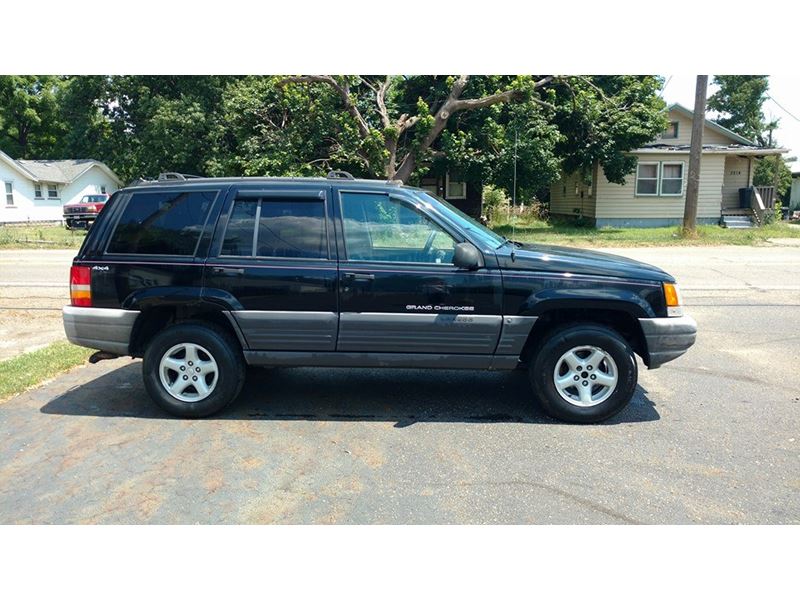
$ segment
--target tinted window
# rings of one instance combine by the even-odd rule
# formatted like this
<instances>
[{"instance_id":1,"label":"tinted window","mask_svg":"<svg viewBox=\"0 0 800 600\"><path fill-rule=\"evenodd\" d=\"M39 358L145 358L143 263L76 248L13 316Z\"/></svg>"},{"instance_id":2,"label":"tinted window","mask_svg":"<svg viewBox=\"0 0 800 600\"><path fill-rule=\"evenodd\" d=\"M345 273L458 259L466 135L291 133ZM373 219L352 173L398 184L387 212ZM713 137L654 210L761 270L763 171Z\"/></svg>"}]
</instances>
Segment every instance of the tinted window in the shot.
<instances>
[{"instance_id":1,"label":"tinted window","mask_svg":"<svg viewBox=\"0 0 800 600\"><path fill-rule=\"evenodd\" d=\"M268 257L315 258L327 258L327 238L325 228L324 204L320 201L312 200L295 200L291 201L262 199L256 245L258 256Z\"/></svg>"},{"instance_id":2,"label":"tinted window","mask_svg":"<svg viewBox=\"0 0 800 600\"><path fill-rule=\"evenodd\" d=\"M426 216L405 203L394 200L383 194L352 194L344 193L342 199L344 234L348 259L393 262L407 262L448 264L452 263L455 241L450 235Z\"/></svg>"},{"instance_id":3,"label":"tinted window","mask_svg":"<svg viewBox=\"0 0 800 600\"><path fill-rule=\"evenodd\" d=\"M236 256L252 256L255 220L259 201L255 200L247 201L237 200L234 204L226 230L222 248L221 255Z\"/></svg>"},{"instance_id":4,"label":"tinted window","mask_svg":"<svg viewBox=\"0 0 800 600\"><path fill-rule=\"evenodd\" d=\"M264 198L260 199L236 199L226 231L221 255L252 256L254 246L256 255L262 257L291 258L328 258L326 225L324 202L314 199L282 199ZM257 219L258 227L254 227Z\"/></svg>"},{"instance_id":5,"label":"tinted window","mask_svg":"<svg viewBox=\"0 0 800 600\"><path fill-rule=\"evenodd\" d=\"M139 192L132 195L117 225L108 247L110 253L174 255L190 256L194 254L207 217L217 192L154 193L150 192Z\"/></svg>"}]
</instances>

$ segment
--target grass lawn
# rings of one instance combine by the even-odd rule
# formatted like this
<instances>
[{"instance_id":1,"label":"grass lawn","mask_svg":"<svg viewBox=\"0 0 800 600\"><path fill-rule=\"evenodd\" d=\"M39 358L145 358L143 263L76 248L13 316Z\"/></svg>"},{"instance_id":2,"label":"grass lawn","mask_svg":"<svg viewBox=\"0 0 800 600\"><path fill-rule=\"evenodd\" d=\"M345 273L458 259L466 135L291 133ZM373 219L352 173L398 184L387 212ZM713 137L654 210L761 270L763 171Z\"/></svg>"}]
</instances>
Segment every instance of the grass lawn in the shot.
<instances>
[{"instance_id":1,"label":"grass lawn","mask_svg":"<svg viewBox=\"0 0 800 600\"><path fill-rule=\"evenodd\" d=\"M776 223L766 226L740 230L723 228L716 225L699 225L695 238L682 238L676 226L653 228L606 228L580 227L571 222L554 219L547 222L519 216L512 236L512 224L503 218L489 225L500 234L522 242L534 242L587 247L663 246L682 245L756 245L764 242L769 238L800 238L800 227L795 227L782 223Z\"/></svg>"},{"instance_id":2,"label":"grass lawn","mask_svg":"<svg viewBox=\"0 0 800 600\"><path fill-rule=\"evenodd\" d=\"M512 226L504 215L489 225L499 233L523 242L535 242L587 247L662 246L681 245L756 245L764 242L769 238L800 238L800 227L780 223L744 230L725 229L715 225L700 225L697 238L681 238L678 227L644 228L596 228L576 226L573 222L554 218L549 221L542 221L523 216L517 218L516 230L512 237ZM61 249L79 249L86 232L81 230L70 231L62 226L50 226L46 225L30 226L0 225L0 249L44 248Z\"/></svg>"},{"instance_id":3,"label":"grass lawn","mask_svg":"<svg viewBox=\"0 0 800 600\"><path fill-rule=\"evenodd\" d=\"M38 248L66 249L79 248L86 234L84 230L67 230L63 225L19 225L7 224L0 226L0 248L9 249Z\"/></svg>"},{"instance_id":4,"label":"grass lawn","mask_svg":"<svg viewBox=\"0 0 800 600\"><path fill-rule=\"evenodd\" d=\"M94 350L73 345L65 341L57 341L46 347L11 358L0 362L0 402L12 396L35 386L73 367L84 363Z\"/></svg>"}]
</instances>

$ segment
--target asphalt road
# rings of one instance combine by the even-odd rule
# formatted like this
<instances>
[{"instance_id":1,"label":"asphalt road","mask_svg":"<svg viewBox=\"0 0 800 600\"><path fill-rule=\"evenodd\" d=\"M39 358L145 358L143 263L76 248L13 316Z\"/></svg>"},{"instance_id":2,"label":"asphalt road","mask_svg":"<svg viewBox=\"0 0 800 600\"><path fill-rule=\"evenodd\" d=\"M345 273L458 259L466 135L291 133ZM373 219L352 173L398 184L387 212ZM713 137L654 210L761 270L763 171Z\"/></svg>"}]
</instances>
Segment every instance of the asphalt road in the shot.
<instances>
[{"instance_id":1,"label":"asphalt road","mask_svg":"<svg viewBox=\"0 0 800 600\"><path fill-rule=\"evenodd\" d=\"M616 252L663 266L683 283L687 305L701 327L697 344L686 356L655 371L641 370L639 388L632 404L609 423L589 426L564 425L546 418L533 402L524 373L308 369L252 370L241 399L223 415L198 422L167 418L152 405L142 387L139 361L121 359L79 368L44 386L0 404L0 523L800 523L800 333L797 316L800 305L800 247L746 248L633 248ZM45 254L32 252L27 267L11 264L0 253L0 280L40 281L29 276ZM42 283L63 283L66 266L38 271Z\"/></svg>"},{"instance_id":2,"label":"asphalt road","mask_svg":"<svg viewBox=\"0 0 800 600\"><path fill-rule=\"evenodd\" d=\"M57 340L65 339L61 318L61 307L69 301L69 267L76 250L0 250L0 360L13 357L21 352L35 350Z\"/></svg>"}]
</instances>

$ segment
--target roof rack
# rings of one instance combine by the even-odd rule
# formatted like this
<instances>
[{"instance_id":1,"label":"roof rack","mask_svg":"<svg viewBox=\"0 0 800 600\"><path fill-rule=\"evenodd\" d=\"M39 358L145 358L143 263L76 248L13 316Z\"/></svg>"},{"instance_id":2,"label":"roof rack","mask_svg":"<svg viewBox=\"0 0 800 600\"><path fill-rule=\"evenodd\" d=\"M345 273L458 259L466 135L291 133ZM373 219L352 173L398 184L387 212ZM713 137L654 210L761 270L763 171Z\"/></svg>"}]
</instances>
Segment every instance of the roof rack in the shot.
<instances>
[{"instance_id":1,"label":"roof rack","mask_svg":"<svg viewBox=\"0 0 800 600\"><path fill-rule=\"evenodd\" d=\"M176 172L165 172L158 175L158 181L167 181L176 180L181 181L191 179L198 179L202 178L201 176L189 174L184 174Z\"/></svg>"},{"instance_id":2,"label":"roof rack","mask_svg":"<svg viewBox=\"0 0 800 600\"><path fill-rule=\"evenodd\" d=\"M336 179L355 180L354 176L350 173L346 171L338 170L332 170L327 173L326 179Z\"/></svg>"}]
</instances>

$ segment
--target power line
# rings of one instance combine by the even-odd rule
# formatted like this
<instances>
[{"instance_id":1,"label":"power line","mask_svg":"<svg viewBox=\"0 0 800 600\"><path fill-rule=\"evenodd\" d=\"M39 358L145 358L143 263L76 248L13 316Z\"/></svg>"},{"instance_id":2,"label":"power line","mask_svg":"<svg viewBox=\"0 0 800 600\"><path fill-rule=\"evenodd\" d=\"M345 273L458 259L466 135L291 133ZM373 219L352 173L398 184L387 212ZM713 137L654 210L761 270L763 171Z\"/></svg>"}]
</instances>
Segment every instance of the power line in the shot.
<instances>
[{"instance_id":1,"label":"power line","mask_svg":"<svg viewBox=\"0 0 800 600\"><path fill-rule=\"evenodd\" d=\"M800 122L800 119L786 109L775 99L771 95L767 94L766 96L771 100L782 110L788 115L795 120L799 122Z\"/></svg>"},{"instance_id":2,"label":"power line","mask_svg":"<svg viewBox=\"0 0 800 600\"><path fill-rule=\"evenodd\" d=\"M667 87L672 79L672 75L670 75L665 82L659 94L659 95L662 99Z\"/></svg>"}]
</instances>

